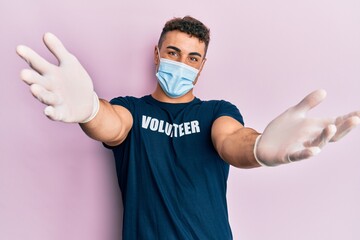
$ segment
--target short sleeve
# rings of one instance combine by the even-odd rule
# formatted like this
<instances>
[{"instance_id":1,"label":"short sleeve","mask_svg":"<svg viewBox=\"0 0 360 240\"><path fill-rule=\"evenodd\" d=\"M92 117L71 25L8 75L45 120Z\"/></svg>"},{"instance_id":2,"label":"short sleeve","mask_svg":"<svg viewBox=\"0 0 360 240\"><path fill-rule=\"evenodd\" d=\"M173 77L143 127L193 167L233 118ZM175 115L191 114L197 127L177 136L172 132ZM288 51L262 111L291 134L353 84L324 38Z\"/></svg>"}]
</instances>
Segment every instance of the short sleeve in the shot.
<instances>
[{"instance_id":1,"label":"short sleeve","mask_svg":"<svg viewBox=\"0 0 360 240\"><path fill-rule=\"evenodd\" d=\"M222 116L228 116L233 118L238 121L243 125L244 125L244 121L242 116L239 110L236 106L229 102L224 100L222 100L218 102L217 106L214 110L214 120Z\"/></svg>"},{"instance_id":2,"label":"short sleeve","mask_svg":"<svg viewBox=\"0 0 360 240\"><path fill-rule=\"evenodd\" d=\"M119 97L113 98L110 102L110 104L114 105L118 105L126 108L132 115L134 111L135 100L136 98L128 96L124 97Z\"/></svg>"}]
</instances>

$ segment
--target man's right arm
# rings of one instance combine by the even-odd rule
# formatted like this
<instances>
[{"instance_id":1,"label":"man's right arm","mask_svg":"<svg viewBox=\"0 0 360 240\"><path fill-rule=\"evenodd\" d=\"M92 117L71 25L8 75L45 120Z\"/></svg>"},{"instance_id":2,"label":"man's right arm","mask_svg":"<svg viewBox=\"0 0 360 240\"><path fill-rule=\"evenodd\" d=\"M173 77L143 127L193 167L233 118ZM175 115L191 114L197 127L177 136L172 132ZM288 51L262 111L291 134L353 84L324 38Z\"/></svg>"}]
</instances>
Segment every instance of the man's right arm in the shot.
<instances>
[{"instance_id":1,"label":"man's right arm","mask_svg":"<svg viewBox=\"0 0 360 240\"><path fill-rule=\"evenodd\" d=\"M80 123L82 130L90 137L94 139L105 143L110 146L114 146L118 145L124 141L128 134L131 129L133 123L133 119L131 113L125 108L121 106L115 105L111 105L107 100L100 99L99 105L99 110L95 117L90 121L86 123Z\"/></svg>"},{"instance_id":2,"label":"man's right arm","mask_svg":"<svg viewBox=\"0 0 360 240\"><path fill-rule=\"evenodd\" d=\"M22 45L17 47L17 53L21 57L28 63L31 69L23 69L20 75L21 79L30 86L31 93L41 102L47 106L44 110L45 115L51 119L56 121L72 123L80 123L81 127L87 135L96 140L101 141L111 146L117 145L124 141L132 126L133 121L131 113L125 108L121 106L114 106L105 100L99 99L94 91L92 80L87 72L74 55L68 52L60 40L53 34L48 33L44 35L44 42L47 47L58 60L58 64L51 64L46 60L30 48Z\"/></svg>"}]
</instances>

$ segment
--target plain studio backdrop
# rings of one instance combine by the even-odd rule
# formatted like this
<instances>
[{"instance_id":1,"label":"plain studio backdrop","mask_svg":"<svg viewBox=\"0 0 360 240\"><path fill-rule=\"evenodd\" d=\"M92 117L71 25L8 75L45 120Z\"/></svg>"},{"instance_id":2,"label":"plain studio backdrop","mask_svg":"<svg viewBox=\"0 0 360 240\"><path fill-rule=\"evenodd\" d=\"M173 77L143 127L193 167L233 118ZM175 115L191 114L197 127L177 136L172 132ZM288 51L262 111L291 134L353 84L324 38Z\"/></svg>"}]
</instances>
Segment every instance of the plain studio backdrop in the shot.
<instances>
[{"instance_id":1,"label":"plain studio backdrop","mask_svg":"<svg viewBox=\"0 0 360 240\"><path fill-rule=\"evenodd\" d=\"M122 213L121 194L118 187L112 153L99 143L88 138L77 125L50 121L43 114L44 106L33 98L27 85L20 80L18 72L27 65L14 53L17 44L26 44L55 64L55 59L42 44L43 33L50 31L57 35L69 50L76 55L92 77L98 96L109 100L114 97L128 95L141 96L152 92L156 84L153 51L164 23L173 17L194 16L211 28L211 40L206 64L194 93L201 99L225 99L235 104L243 115L247 126L263 131L269 121L289 107L295 104L311 91L321 88L328 90L328 97L324 102L310 112L310 116L332 117L360 109L360 0L305 0L299 1L277 0L235 0L227 1L197 0L170 1L120 0L89 1L69 0L56 1L40 0L21 0L7 1L1 0L0 7L1 124L0 165L0 239L9 240L67 239L108 240L121 239ZM231 168L228 187L229 216L235 239L254 240L360 240L360 131L358 127L339 143L327 145L319 155L309 160L274 168L247 170Z\"/></svg>"}]
</instances>

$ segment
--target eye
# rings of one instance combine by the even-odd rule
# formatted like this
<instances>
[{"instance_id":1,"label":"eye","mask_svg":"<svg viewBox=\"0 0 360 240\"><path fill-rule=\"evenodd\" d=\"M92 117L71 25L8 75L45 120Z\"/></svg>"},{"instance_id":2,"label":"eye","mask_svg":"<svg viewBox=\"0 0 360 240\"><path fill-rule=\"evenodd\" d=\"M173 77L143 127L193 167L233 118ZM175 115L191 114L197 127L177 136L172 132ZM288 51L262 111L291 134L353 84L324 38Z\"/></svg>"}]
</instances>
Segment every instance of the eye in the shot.
<instances>
[{"instance_id":1,"label":"eye","mask_svg":"<svg viewBox=\"0 0 360 240\"><path fill-rule=\"evenodd\" d=\"M170 51L167 53L171 56L178 56L178 53L174 51Z\"/></svg>"},{"instance_id":2,"label":"eye","mask_svg":"<svg viewBox=\"0 0 360 240\"><path fill-rule=\"evenodd\" d=\"M198 62L200 60L196 57L190 57L190 59L189 57L190 61L194 62Z\"/></svg>"}]
</instances>

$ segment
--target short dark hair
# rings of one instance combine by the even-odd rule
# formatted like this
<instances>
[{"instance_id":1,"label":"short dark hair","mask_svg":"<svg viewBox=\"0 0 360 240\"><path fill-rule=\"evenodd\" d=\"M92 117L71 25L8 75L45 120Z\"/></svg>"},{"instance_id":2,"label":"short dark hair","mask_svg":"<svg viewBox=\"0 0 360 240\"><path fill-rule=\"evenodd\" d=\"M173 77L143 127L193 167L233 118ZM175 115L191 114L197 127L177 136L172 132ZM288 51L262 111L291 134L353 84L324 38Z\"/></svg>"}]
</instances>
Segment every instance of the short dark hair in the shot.
<instances>
[{"instance_id":1,"label":"short dark hair","mask_svg":"<svg viewBox=\"0 0 360 240\"><path fill-rule=\"evenodd\" d=\"M174 18L168 21L165 25L160 36L158 44L159 48L160 48L165 38L166 33L168 32L177 30L181 32L186 33L199 39L200 41L205 43L205 56L207 51L210 40L210 29L206 27L203 23L196 19L190 16L186 16L182 18Z\"/></svg>"}]
</instances>

